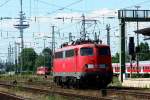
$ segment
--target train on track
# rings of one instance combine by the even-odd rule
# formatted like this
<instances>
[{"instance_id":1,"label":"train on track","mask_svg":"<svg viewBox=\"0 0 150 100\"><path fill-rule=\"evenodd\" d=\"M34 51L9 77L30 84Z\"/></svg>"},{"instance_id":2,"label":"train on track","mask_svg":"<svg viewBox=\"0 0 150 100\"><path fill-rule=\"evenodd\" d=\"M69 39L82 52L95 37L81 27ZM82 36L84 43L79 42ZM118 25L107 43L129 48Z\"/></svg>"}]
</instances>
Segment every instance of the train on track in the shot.
<instances>
[{"instance_id":1,"label":"train on track","mask_svg":"<svg viewBox=\"0 0 150 100\"><path fill-rule=\"evenodd\" d=\"M84 40L80 40L75 42L74 42L71 44L65 44L60 47L62 48L57 49L54 55L52 73L53 71L53 74L54 82L59 85L64 86L77 86L81 87L84 86L95 85L99 87L105 87L112 81L113 73L111 58L110 48L108 45L104 45L99 42L100 41Z\"/></svg>"},{"instance_id":2,"label":"train on track","mask_svg":"<svg viewBox=\"0 0 150 100\"><path fill-rule=\"evenodd\" d=\"M36 74L39 75L46 75L50 74L50 72L49 68L44 66L41 66L37 68Z\"/></svg>"},{"instance_id":3,"label":"train on track","mask_svg":"<svg viewBox=\"0 0 150 100\"><path fill-rule=\"evenodd\" d=\"M139 66L137 69L137 63L136 62L132 63L132 67L131 69L131 64L129 63L124 64L126 65L126 66L125 70L126 68L125 72L128 74L130 74L131 72L134 73L140 72L138 73L142 74L150 74L150 61L141 61L139 62ZM112 65L113 69L113 73L117 75L118 74L120 73L120 64L118 63L113 63Z\"/></svg>"}]
</instances>

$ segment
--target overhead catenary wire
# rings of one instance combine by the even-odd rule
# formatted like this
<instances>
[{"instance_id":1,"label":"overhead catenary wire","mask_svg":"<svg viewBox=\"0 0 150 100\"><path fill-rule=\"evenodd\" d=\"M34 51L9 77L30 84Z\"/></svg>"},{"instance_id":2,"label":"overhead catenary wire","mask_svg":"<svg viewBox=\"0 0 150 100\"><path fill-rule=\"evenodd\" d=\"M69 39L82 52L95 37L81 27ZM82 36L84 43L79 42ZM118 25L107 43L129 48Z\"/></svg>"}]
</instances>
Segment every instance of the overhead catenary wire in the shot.
<instances>
[{"instance_id":1,"label":"overhead catenary wire","mask_svg":"<svg viewBox=\"0 0 150 100\"><path fill-rule=\"evenodd\" d=\"M80 2L84 0L79 0L77 1L76 1L67 5L56 10L49 13L50 14L57 13L59 11L63 10L67 8Z\"/></svg>"},{"instance_id":2,"label":"overhead catenary wire","mask_svg":"<svg viewBox=\"0 0 150 100\"><path fill-rule=\"evenodd\" d=\"M135 7L136 5L140 5L145 3L150 2L150 0L144 0L146 1L142 1L132 5L122 8L119 9L125 9Z\"/></svg>"},{"instance_id":3,"label":"overhead catenary wire","mask_svg":"<svg viewBox=\"0 0 150 100\"><path fill-rule=\"evenodd\" d=\"M8 0L4 2L5 3L0 4L0 7L2 7L8 3L8 2L12 0Z\"/></svg>"},{"instance_id":4,"label":"overhead catenary wire","mask_svg":"<svg viewBox=\"0 0 150 100\"><path fill-rule=\"evenodd\" d=\"M66 8L65 8L61 10L68 9L69 10L67 6ZM60 9L62 8L64 7L60 7ZM9 1L11 0L6 0ZM37 0L40 1L42 0ZM148 1L150 0L145 0ZM143 0L143 2L144 2L144 1ZM70 8L70 10L71 10L71 9ZM104 28L104 30L105 30L105 29Z\"/></svg>"},{"instance_id":5,"label":"overhead catenary wire","mask_svg":"<svg viewBox=\"0 0 150 100\"><path fill-rule=\"evenodd\" d=\"M66 10L78 12L84 12L82 10L74 9L69 9L71 8L65 7L63 7L52 3L46 2L48 1L38 0L39 3L44 4L49 6L47 7L51 6L56 8L60 8L56 10L60 11L58 10L64 8L63 11L65 9ZM68 6L70 7L72 5ZM49 11L48 14L50 14Z\"/></svg>"}]
</instances>

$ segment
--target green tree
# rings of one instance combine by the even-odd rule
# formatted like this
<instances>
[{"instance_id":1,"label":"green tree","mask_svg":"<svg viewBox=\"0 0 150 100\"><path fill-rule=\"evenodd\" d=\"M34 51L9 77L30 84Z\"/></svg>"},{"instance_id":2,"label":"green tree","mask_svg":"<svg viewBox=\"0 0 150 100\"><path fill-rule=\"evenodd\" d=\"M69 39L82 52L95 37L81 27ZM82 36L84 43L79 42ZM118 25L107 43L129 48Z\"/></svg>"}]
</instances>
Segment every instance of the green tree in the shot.
<instances>
[{"instance_id":1,"label":"green tree","mask_svg":"<svg viewBox=\"0 0 150 100\"><path fill-rule=\"evenodd\" d=\"M11 62L6 62L4 66L5 66L6 70L6 72L13 71L15 71L15 67L14 64L10 63Z\"/></svg>"},{"instance_id":2,"label":"green tree","mask_svg":"<svg viewBox=\"0 0 150 100\"><path fill-rule=\"evenodd\" d=\"M44 57L41 53L40 56L39 54L35 62L35 64L36 68L40 66L43 66L44 64Z\"/></svg>"},{"instance_id":3,"label":"green tree","mask_svg":"<svg viewBox=\"0 0 150 100\"><path fill-rule=\"evenodd\" d=\"M37 67L41 66L45 66L51 69L52 64L51 66L51 60L52 52L50 48L46 48L44 49L43 49L42 53L37 57L35 65Z\"/></svg>"},{"instance_id":4,"label":"green tree","mask_svg":"<svg viewBox=\"0 0 150 100\"><path fill-rule=\"evenodd\" d=\"M150 60L150 53L149 46L147 42L143 43L140 43L139 48L140 46L139 59L139 60L143 61L144 60Z\"/></svg>"},{"instance_id":5,"label":"green tree","mask_svg":"<svg viewBox=\"0 0 150 100\"><path fill-rule=\"evenodd\" d=\"M119 63L119 53L116 53L115 56L112 56L112 63Z\"/></svg>"},{"instance_id":6,"label":"green tree","mask_svg":"<svg viewBox=\"0 0 150 100\"><path fill-rule=\"evenodd\" d=\"M150 50L149 46L147 42L143 43L141 42L139 46L140 47L139 58L140 61L149 60L150 60ZM117 53L113 56L112 57L112 63L119 63L119 53ZM130 57L128 53L127 52L125 58L126 56L126 62L130 62Z\"/></svg>"},{"instance_id":7,"label":"green tree","mask_svg":"<svg viewBox=\"0 0 150 100\"><path fill-rule=\"evenodd\" d=\"M43 48L42 54L47 55L52 55L52 50L49 48L45 48L44 50Z\"/></svg>"},{"instance_id":8,"label":"green tree","mask_svg":"<svg viewBox=\"0 0 150 100\"><path fill-rule=\"evenodd\" d=\"M33 71L35 68L35 62L37 55L33 48L24 48L23 51L22 50L20 57L19 58L20 60L22 56L23 61L22 64L23 62L22 70L25 71ZM20 64L21 64L21 63L20 62Z\"/></svg>"}]
</instances>

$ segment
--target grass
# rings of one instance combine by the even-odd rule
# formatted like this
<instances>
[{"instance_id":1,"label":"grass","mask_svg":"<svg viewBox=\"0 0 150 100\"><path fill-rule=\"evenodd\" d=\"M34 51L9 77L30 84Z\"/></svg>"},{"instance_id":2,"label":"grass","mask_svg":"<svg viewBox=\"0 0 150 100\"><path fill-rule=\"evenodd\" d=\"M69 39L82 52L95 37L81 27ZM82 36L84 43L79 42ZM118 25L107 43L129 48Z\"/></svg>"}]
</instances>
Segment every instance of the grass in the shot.
<instances>
[{"instance_id":1,"label":"grass","mask_svg":"<svg viewBox=\"0 0 150 100\"><path fill-rule=\"evenodd\" d=\"M121 82L120 82L118 77L116 76L114 76L113 79L112 83L109 84L109 86L122 86Z\"/></svg>"},{"instance_id":2,"label":"grass","mask_svg":"<svg viewBox=\"0 0 150 100\"><path fill-rule=\"evenodd\" d=\"M13 88L6 88L0 87L0 91L4 92L8 92L12 94L14 94L18 96L20 96L28 99L26 99L26 100L30 99L28 100L71 100L69 98L59 95L52 95L54 94L47 95L35 93L23 91L24 90L19 87Z\"/></svg>"},{"instance_id":3,"label":"grass","mask_svg":"<svg viewBox=\"0 0 150 100\"><path fill-rule=\"evenodd\" d=\"M82 99L77 99L76 97L76 99L65 97L64 96L49 94L51 95L44 95L36 93L26 92L19 86L19 83L18 86L19 87L13 88L8 89L8 91L12 91L11 92L16 94L17 95L23 96L29 98L31 98L33 100L72 100L70 99L75 100L80 100ZM28 75L10 75L8 76L0 75L0 80L6 81L10 80L8 81L12 80L23 81L27 81L31 80L29 81L33 82L39 81L43 82L50 81L49 77L48 79L43 78L45 77L44 76ZM109 83L109 86L121 86L121 84L118 78L119 77L113 77L113 81L110 85ZM1 91L1 87L0 89Z\"/></svg>"},{"instance_id":4,"label":"grass","mask_svg":"<svg viewBox=\"0 0 150 100\"><path fill-rule=\"evenodd\" d=\"M0 80L3 81L14 81L15 80L19 81L32 82L39 82L37 81L43 82L40 84L44 83L48 83L47 82L51 81L51 78L47 78L47 80L44 76L30 75L6 75L8 76L4 75L0 75ZM116 75L115 77L114 75L112 83L109 84L109 86L121 86L121 83Z\"/></svg>"},{"instance_id":5,"label":"grass","mask_svg":"<svg viewBox=\"0 0 150 100\"><path fill-rule=\"evenodd\" d=\"M0 80L3 81L7 81L7 80L11 81L15 80L20 81L44 81L42 80L46 81L45 80L44 76L28 75L0 75Z\"/></svg>"}]
</instances>

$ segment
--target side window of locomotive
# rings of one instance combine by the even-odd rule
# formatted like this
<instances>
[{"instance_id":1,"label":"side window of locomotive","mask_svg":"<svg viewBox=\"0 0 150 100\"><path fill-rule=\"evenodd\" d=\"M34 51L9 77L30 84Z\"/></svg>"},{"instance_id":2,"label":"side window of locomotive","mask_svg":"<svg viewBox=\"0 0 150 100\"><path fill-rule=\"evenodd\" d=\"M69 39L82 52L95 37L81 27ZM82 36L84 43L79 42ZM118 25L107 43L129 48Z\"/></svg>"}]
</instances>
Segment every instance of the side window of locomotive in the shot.
<instances>
[{"instance_id":1,"label":"side window of locomotive","mask_svg":"<svg viewBox=\"0 0 150 100\"><path fill-rule=\"evenodd\" d=\"M74 55L74 50L73 49L71 50L67 50L66 53L66 57L73 57Z\"/></svg>"},{"instance_id":2,"label":"side window of locomotive","mask_svg":"<svg viewBox=\"0 0 150 100\"><path fill-rule=\"evenodd\" d=\"M93 54L93 48L86 48L88 47L84 48L86 47L82 48L81 47L80 52L81 56L92 56Z\"/></svg>"},{"instance_id":3,"label":"side window of locomotive","mask_svg":"<svg viewBox=\"0 0 150 100\"><path fill-rule=\"evenodd\" d=\"M110 55L110 49L107 47L101 47L103 48L99 48L99 55L107 56Z\"/></svg>"},{"instance_id":4,"label":"side window of locomotive","mask_svg":"<svg viewBox=\"0 0 150 100\"><path fill-rule=\"evenodd\" d=\"M55 54L55 58L63 58L63 52L56 52Z\"/></svg>"}]
</instances>

